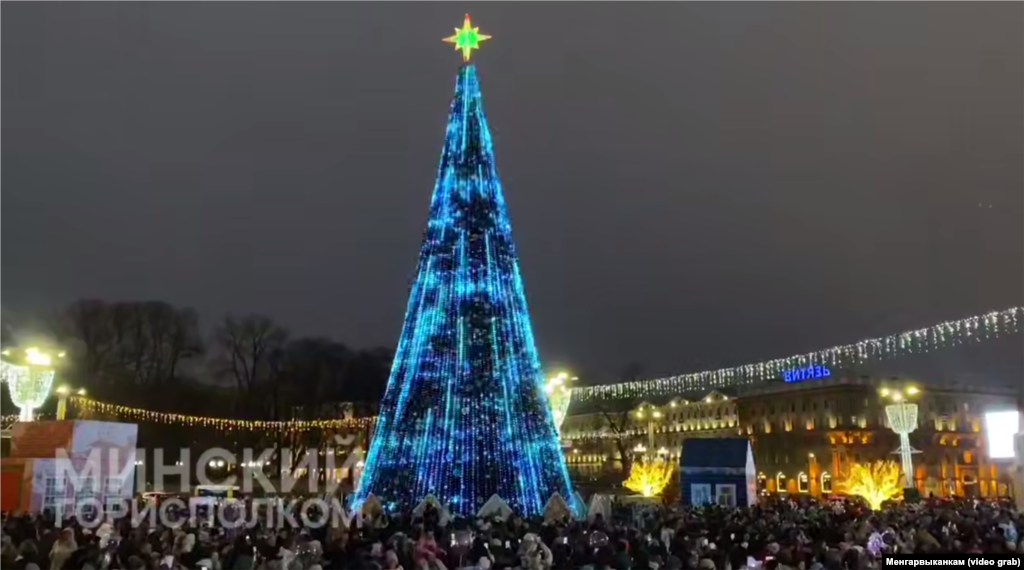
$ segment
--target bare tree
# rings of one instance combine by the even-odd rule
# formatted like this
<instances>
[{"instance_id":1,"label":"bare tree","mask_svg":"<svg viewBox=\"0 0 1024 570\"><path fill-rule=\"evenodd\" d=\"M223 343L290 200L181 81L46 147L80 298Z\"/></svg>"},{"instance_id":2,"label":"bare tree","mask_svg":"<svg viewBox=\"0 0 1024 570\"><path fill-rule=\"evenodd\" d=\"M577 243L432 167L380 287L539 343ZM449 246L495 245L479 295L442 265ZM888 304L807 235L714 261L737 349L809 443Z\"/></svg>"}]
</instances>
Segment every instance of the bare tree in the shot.
<instances>
[{"instance_id":1,"label":"bare tree","mask_svg":"<svg viewBox=\"0 0 1024 570\"><path fill-rule=\"evenodd\" d=\"M75 345L71 351L78 382L100 392L117 393L126 388L160 386L176 380L181 366L184 362L202 353L204 349L196 313L193 309L175 307L167 303L158 301L109 303L95 300L82 300L73 304L64 312L61 329L64 342Z\"/></svg>"},{"instance_id":2,"label":"bare tree","mask_svg":"<svg viewBox=\"0 0 1024 570\"><path fill-rule=\"evenodd\" d=\"M595 431L607 430L613 439L620 461L623 478L628 477L633 461L633 452L630 445L631 439L629 432L633 427L632 412L635 404L631 401L627 402L621 400L609 402L610 401L599 400L596 405L599 413L595 417Z\"/></svg>"},{"instance_id":3,"label":"bare tree","mask_svg":"<svg viewBox=\"0 0 1024 570\"><path fill-rule=\"evenodd\" d=\"M217 371L219 376L228 378L234 383L237 393L236 410L248 418L265 411L266 406L258 405L260 395L268 395L266 388L279 382L284 347L288 336L287 331L266 317L254 315L238 318L227 316L216 332L216 340L218 348ZM271 402L270 407L279 407L279 402Z\"/></svg>"}]
</instances>

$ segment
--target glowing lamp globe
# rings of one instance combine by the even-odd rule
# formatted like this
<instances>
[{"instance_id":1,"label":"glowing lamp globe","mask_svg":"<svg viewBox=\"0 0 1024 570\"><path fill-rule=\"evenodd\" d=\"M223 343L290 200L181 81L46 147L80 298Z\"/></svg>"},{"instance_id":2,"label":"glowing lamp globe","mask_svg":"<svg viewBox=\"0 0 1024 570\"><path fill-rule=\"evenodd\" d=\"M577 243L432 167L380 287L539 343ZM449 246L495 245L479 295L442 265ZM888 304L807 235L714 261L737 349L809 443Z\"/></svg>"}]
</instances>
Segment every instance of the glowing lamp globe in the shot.
<instances>
[{"instance_id":1,"label":"glowing lamp globe","mask_svg":"<svg viewBox=\"0 0 1024 570\"><path fill-rule=\"evenodd\" d=\"M54 361L65 357L62 351L53 356L35 347L31 347L23 350L15 349L5 349L0 354L0 381L7 381L12 402L20 409L19 421L32 421L34 410L42 405L48 396L54 380L55 374Z\"/></svg>"},{"instance_id":2,"label":"glowing lamp globe","mask_svg":"<svg viewBox=\"0 0 1024 570\"><path fill-rule=\"evenodd\" d=\"M545 384L545 389L555 426L559 431L566 416L571 399L571 391L567 385L570 380L576 380L564 372L548 379Z\"/></svg>"}]
</instances>

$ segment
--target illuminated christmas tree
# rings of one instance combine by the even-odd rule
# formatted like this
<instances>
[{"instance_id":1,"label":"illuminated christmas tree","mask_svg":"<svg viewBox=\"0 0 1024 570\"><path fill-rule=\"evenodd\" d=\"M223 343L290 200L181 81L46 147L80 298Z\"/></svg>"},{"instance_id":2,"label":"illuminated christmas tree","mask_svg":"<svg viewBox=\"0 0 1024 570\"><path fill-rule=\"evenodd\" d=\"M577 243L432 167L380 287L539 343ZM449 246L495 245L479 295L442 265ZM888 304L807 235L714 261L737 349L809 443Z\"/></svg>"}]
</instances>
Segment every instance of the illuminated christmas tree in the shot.
<instances>
[{"instance_id":1,"label":"illuminated christmas tree","mask_svg":"<svg viewBox=\"0 0 1024 570\"><path fill-rule=\"evenodd\" d=\"M569 502L574 497L547 399L505 203L497 172L475 67L469 61L470 53L485 39L466 17L464 26L447 40L463 53L464 63L459 71L426 230L399 344L378 420L354 502L359 504L372 494L389 510L411 508L431 494L455 514L472 515L495 494L521 514L539 514L555 492Z\"/></svg>"}]
</instances>

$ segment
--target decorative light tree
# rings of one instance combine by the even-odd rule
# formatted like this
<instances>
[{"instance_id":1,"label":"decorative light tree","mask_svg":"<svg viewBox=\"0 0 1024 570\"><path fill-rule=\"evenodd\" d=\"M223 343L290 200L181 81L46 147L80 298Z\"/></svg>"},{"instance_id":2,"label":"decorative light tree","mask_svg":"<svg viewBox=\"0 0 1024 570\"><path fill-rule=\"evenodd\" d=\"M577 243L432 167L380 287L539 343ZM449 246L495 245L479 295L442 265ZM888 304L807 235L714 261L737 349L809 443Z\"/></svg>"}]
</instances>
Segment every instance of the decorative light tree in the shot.
<instances>
[{"instance_id":1,"label":"decorative light tree","mask_svg":"<svg viewBox=\"0 0 1024 570\"><path fill-rule=\"evenodd\" d=\"M661 494L671 481L674 471L674 467L670 462L660 459L647 458L643 461L635 461L632 465L629 477L622 485L646 497L653 497Z\"/></svg>"},{"instance_id":2,"label":"decorative light tree","mask_svg":"<svg viewBox=\"0 0 1024 570\"><path fill-rule=\"evenodd\" d=\"M473 517L494 494L522 515L540 515L556 492L565 501L576 502L545 390L545 381L536 348L505 200L496 167L492 139L484 112L476 68L468 59L486 38L466 17L462 28L447 40L463 55L464 63L459 70L425 234L391 373L357 490L353 493L352 506L357 507L373 496L388 510L411 509L430 495L455 514Z\"/></svg>"},{"instance_id":3,"label":"decorative light tree","mask_svg":"<svg viewBox=\"0 0 1024 570\"><path fill-rule=\"evenodd\" d=\"M647 425L648 445L638 444L634 449L635 454L643 454L642 459L635 460L632 464L629 477L622 485L639 493L645 497L651 497L659 495L670 482L674 471L674 466L668 459L668 452L666 448L656 449L655 444L656 424L662 419L662 413L654 405L642 405L634 412L638 422L646 420Z\"/></svg>"},{"instance_id":4,"label":"decorative light tree","mask_svg":"<svg viewBox=\"0 0 1024 570\"><path fill-rule=\"evenodd\" d=\"M570 404L572 392L568 386L568 382L577 380L576 376L570 378L564 371L546 380L545 389L551 410L552 416L556 429L560 434L560 429L565 418Z\"/></svg>"},{"instance_id":5,"label":"decorative light tree","mask_svg":"<svg viewBox=\"0 0 1024 570\"><path fill-rule=\"evenodd\" d=\"M916 430L918 418L918 405L907 401L907 396L913 396L918 394L919 390L914 387L906 388L906 397L902 391L883 389L880 393L882 397L890 400L894 403L885 406L886 415L892 430L899 435L900 445L896 451L900 456L903 474L905 479L905 487L914 487L914 476L912 460L912 454L920 452L910 446L909 434Z\"/></svg>"},{"instance_id":6,"label":"decorative light tree","mask_svg":"<svg viewBox=\"0 0 1024 570\"><path fill-rule=\"evenodd\" d=\"M846 494L858 496L864 499L872 510L879 510L885 501L896 498L901 495L902 489L900 484L901 474L899 465L891 461L879 461L873 464L854 464L837 485L839 491Z\"/></svg>"},{"instance_id":7,"label":"decorative light tree","mask_svg":"<svg viewBox=\"0 0 1024 570\"><path fill-rule=\"evenodd\" d=\"M33 421L33 411L42 405L49 394L55 376L54 357L36 347L30 347L24 350L14 349L6 349L0 352L0 380L7 381L12 402L20 409L19 421ZM57 359L64 358L64 351L56 354Z\"/></svg>"}]
</instances>

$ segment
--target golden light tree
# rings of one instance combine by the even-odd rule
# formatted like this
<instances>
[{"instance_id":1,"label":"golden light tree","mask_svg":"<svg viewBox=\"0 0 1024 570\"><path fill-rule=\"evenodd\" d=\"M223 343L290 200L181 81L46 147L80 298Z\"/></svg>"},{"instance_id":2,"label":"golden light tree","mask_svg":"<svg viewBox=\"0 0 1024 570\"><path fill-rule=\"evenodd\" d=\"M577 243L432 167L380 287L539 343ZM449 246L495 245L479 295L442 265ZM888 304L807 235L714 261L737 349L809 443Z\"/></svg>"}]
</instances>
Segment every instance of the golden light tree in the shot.
<instances>
[{"instance_id":1,"label":"golden light tree","mask_svg":"<svg viewBox=\"0 0 1024 570\"><path fill-rule=\"evenodd\" d=\"M632 465L628 479L622 485L646 497L652 497L660 495L670 482L674 471L674 465L666 461L660 460L635 461Z\"/></svg>"},{"instance_id":2,"label":"golden light tree","mask_svg":"<svg viewBox=\"0 0 1024 570\"><path fill-rule=\"evenodd\" d=\"M872 510L879 510L885 501L898 497L902 492L900 465L892 461L878 461L872 464L854 464L839 482L837 486L839 491L846 494L858 496L864 499Z\"/></svg>"}]
</instances>

